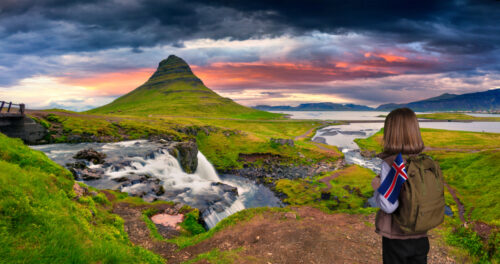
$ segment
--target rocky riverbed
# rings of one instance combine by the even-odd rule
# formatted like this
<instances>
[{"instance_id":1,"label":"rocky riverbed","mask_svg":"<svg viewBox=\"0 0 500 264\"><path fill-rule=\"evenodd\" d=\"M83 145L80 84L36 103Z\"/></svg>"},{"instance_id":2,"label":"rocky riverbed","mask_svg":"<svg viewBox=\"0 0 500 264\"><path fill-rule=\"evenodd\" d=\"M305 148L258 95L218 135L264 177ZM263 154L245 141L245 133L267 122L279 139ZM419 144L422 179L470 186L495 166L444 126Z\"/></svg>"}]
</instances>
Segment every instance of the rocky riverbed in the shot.
<instances>
[{"instance_id":1,"label":"rocky riverbed","mask_svg":"<svg viewBox=\"0 0 500 264\"><path fill-rule=\"evenodd\" d=\"M186 204L199 209L208 228L212 227L220 220L235 212L249 207L272 206L281 206L280 202L269 189L252 181L233 175L225 175L220 177L202 153L198 151L196 143L192 141L180 142L175 142L163 140L150 141L146 140L137 140L114 143L55 144L32 147L43 151L53 160L71 170L76 179L99 189L111 189L129 193L129 195L140 197L146 201L163 200L173 201ZM259 200L258 197L267 197Z\"/></svg>"}]
</instances>

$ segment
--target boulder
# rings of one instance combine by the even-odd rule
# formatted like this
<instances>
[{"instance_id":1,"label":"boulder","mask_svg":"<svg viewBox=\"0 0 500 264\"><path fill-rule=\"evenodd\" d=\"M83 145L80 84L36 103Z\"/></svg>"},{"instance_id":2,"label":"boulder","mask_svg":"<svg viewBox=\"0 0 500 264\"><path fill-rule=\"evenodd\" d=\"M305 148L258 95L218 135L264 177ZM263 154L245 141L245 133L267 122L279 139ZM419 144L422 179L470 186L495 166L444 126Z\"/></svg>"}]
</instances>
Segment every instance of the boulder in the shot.
<instances>
[{"instance_id":1,"label":"boulder","mask_svg":"<svg viewBox=\"0 0 500 264\"><path fill-rule=\"evenodd\" d=\"M197 156L198 152L197 144L192 141L187 141L183 142L175 142L170 145L167 149L170 154L178 159L181 166L183 170L187 173L194 173L198 165L198 160Z\"/></svg>"},{"instance_id":2,"label":"boulder","mask_svg":"<svg viewBox=\"0 0 500 264\"><path fill-rule=\"evenodd\" d=\"M284 145L292 146L293 148L294 144L294 141L291 139L275 138L271 138L270 141L272 143L278 144L283 146Z\"/></svg>"},{"instance_id":3,"label":"boulder","mask_svg":"<svg viewBox=\"0 0 500 264\"><path fill-rule=\"evenodd\" d=\"M85 149L78 152L73 158L76 159L81 159L86 160L95 164L103 164L106 157L107 156L103 153L101 153L91 148L87 149Z\"/></svg>"},{"instance_id":4,"label":"boulder","mask_svg":"<svg viewBox=\"0 0 500 264\"><path fill-rule=\"evenodd\" d=\"M234 195L238 195L238 190L237 188L227 184L225 184L221 182L214 182L210 185L219 187L223 192L228 192Z\"/></svg>"},{"instance_id":5,"label":"boulder","mask_svg":"<svg viewBox=\"0 0 500 264\"><path fill-rule=\"evenodd\" d=\"M375 151L363 150L365 151L361 151L360 154L362 156L366 158L372 158L376 156L376 152Z\"/></svg>"},{"instance_id":6,"label":"boulder","mask_svg":"<svg viewBox=\"0 0 500 264\"><path fill-rule=\"evenodd\" d=\"M311 141L315 142L325 144L327 143L325 138L323 137L316 137Z\"/></svg>"}]
</instances>

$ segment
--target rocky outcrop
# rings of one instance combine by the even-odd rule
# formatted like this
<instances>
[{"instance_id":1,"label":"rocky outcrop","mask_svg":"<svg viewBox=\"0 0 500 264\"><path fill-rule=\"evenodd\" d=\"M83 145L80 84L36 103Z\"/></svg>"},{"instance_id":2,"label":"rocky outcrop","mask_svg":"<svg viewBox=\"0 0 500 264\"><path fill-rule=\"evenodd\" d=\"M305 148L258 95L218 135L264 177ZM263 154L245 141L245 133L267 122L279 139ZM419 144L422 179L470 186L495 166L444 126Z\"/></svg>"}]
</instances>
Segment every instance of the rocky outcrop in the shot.
<instances>
[{"instance_id":1,"label":"rocky outcrop","mask_svg":"<svg viewBox=\"0 0 500 264\"><path fill-rule=\"evenodd\" d=\"M364 150L362 151L360 151L360 155L366 158L374 158L376 155L377 154L376 151Z\"/></svg>"},{"instance_id":2,"label":"rocky outcrop","mask_svg":"<svg viewBox=\"0 0 500 264\"><path fill-rule=\"evenodd\" d=\"M105 160L104 159L106 158L106 154L98 152L91 148L87 149L85 149L81 151L80 151L72 158L76 159L85 160L91 162L95 164L103 164Z\"/></svg>"},{"instance_id":3,"label":"rocky outcrop","mask_svg":"<svg viewBox=\"0 0 500 264\"><path fill-rule=\"evenodd\" d=\"M0 132L8 136L22 139L25 143L30 144L35 144L40 142L44 140L48 133L47 129L32 119L28 117L22 117L18 118L0 118Z\"/></svg>"},{"instance_id":4,"label":"rocky outcrop","mask_svg":"<svg viewBox=\"0 0 500 264\"><path fill-rule=\"evenodd\" d=\"M271 138L270 141L272 143L278 144L284 146L282 145L287 145L293 147L294 145L294 141L291 139L274 138Z\"/></svg>"},{"instance_id":5,"label":"rocky outcrop","mask_svg":"<svg viewBox=\"0 0 500 264\"><path fill-rule=\"evenodd\" d=\"M328 143L326 141L326 138L322 137L316 137L311 141L324 144Z\"/></svg>"},{"instance_id":6,"label":"rocky outcrop","mask_svg":"<svg viewBox=\"0 0 500 264\"><path fill-rule=\"evenodd\" d=\"M215 182L210 185L214 186L218 186L224 193L230 193L236 196L238 195L238 190L237 188L227 184L225 184L221 182Z\"/></svg>"},{"instance_id":7,"label":"rocky outcrop","mask_svg":"<svg viewBox=\"0 0 500 264\"><path fill-rule=\"evenodd\" d=\"M242 169L238 169L226 171L223 173L233 174L248 178L262 184L273 187L275 181L282 179L295 179L311 177L320 173L335 170L342 164L336 163L338 164L322 162L311 165L296 165L292 164L288 165L283 165L271 160L263 160L264 165L261 166L245 163Z\"/></svg>"},{"instance_id":8,"label":"rocky outcrop","mask_svg":"<svg viewBox=\"0 0 500 264\"><path fill-rule=\"evenodd\" d=\"M187 173L194 173L198 165L198 160L197 156L198 152L198 148L196 143L192 141L187 141L185 142L174 142L168 145L167 149L170 154L178 159L181 166L183 170Z\"/></svg>"}]
</instances>

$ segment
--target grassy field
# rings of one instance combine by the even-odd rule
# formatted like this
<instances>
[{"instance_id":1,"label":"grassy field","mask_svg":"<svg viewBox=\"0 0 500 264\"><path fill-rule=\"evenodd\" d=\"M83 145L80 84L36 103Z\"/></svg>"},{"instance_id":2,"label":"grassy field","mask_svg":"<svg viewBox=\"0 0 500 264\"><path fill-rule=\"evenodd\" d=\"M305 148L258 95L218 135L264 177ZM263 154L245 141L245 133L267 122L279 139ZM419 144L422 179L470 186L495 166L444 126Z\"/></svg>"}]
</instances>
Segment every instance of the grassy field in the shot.
<instances>
[{"instance_id":1,"label":"grassy field","mask_svg":"<svg viewBox=\"0 0 500 264\"><path fill-rule=\"evenodd\" d=\"M416 116L419 118L431 119L442 120L459 120L484 121L500 121L500 117L478 117L469 115L462 113L432 113L430 114L420 114Z\"/></svg>"},{"instance_id":2,"label":"grassy field","mask_svg":"<svg viewBox=\"0 0 500 264\"><path fill-rule=\"evenodd\" d=\"M500 245L500 236L499 232L500 220L500 165L500 133L489 133L454 131L431 129L420 129L426 148L425 152L439 162L446 181L456 192L457 196L465 208L465 220L475 223L484 222L492 228L488 238L481 238L474 230L474 224L468 227L461 227L461 223L458 219L458 208L450 193L446 190L445 197L454 212L454 219L447 218L446 234L449 243L465 249L479 261L500 261L500 254L498 249ZM383 130L377 133L369 138L355 140L362 149L375 150L379 153L382 149Z\"/></svg>"},{"instance_id":3,"label":"grassy field","mask_svg":"<svg viewBox=\"0 0 500 264\"><path fill-rule=\"evenodd\" d=\"M104 195L88 196L77 197L72 187L74 183L72 175L67 171L47 158L42 152L32 150L26 146L18 139L11 139L0 133L0 245L0 263L165 263L160 257L139 247L134 246L129 242L128 237L123 228L123 220L117 216L109 212L109 202Z\"/></svg>"},{"instance_id":4,"label":"grassy field","mask_svg":"<svg viewBox=\"0 0 500 264\"><path fill-rule=\"evenodd\" d=\"M149 138L153 136L167 137L176 140L184 140L188 138L196 138L199 148L213 165L219 170L241 168L242 164L239 158L239 154L264 153L279 155L284 164L310 164L322 161L333 161L341 157L341 153L332 149L328 151L321 148L309 141L315 129L324 125L321 121L301 120L256 120L217 118L182 118L158 115L151 117L146 117L115 115L97 115L77 113L65 111L53 111L41 111L30 113L41 123L45 123L49 128L53 142L71 142L71 138L76 135L86 139L83 141L117 141L130 139ZM295 142L294 146L280 145L271 142L270 138L278 138L291 139L304 134L308 134Z\"/></svg>"},{"instance_id":5,"label":"grassy field","mask_svg":"<svg viewBox=\"0 0 500 264\"><path fill-rule=\"evenodd\" d=\"M371 186L371 181L375 175L371 170L355 165L351 165L342 169L322 174L311 179L304 179L294 180L282 179L277 182L275 187L277 191L283 193L288 197L283 201L292 206L300 206L305 205L318 208L328 213L337 212L362 213L368 213L375 212L377 208L365 208L367 200L373 195L373 190Z\"/></svg>"}]
</instances>

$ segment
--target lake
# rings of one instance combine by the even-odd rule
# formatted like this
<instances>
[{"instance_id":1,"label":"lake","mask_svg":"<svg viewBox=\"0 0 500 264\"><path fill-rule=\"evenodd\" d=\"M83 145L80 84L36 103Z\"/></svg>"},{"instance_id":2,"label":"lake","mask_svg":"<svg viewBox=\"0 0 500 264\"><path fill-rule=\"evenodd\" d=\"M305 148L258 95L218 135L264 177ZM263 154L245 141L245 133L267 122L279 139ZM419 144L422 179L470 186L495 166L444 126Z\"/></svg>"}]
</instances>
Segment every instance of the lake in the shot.
<instances>
[{"instance_id":1,"label":"lake","mask_svg":"<svg viewBox=\"0 0 500 264\"><path fill-rule=\"evenodd\" d=\"M383 127L383 123L379 122L385 120L385 117L377 117L381 115L387 115L389 112L369 111L323 111L325 112L317 111L280 111L279 113L289 114L291 119L309 119L332 120L354 120L359 121L363 120L372 121L379 121L372 123L364 123L363 125L354 123L345 126L350 126L352 130L367 129L374 129L378 130ZM463 131L481 132L500 133L500 122L420 122L420 128L428 128ZM497 116L493 114L473 114L480 116Z\"/></svg>"}]
</instances>

